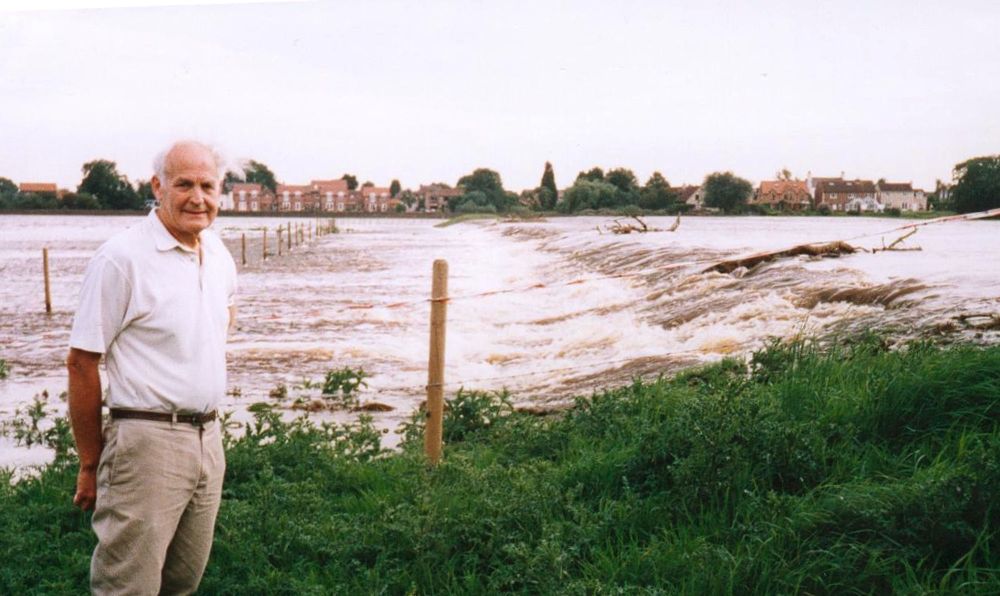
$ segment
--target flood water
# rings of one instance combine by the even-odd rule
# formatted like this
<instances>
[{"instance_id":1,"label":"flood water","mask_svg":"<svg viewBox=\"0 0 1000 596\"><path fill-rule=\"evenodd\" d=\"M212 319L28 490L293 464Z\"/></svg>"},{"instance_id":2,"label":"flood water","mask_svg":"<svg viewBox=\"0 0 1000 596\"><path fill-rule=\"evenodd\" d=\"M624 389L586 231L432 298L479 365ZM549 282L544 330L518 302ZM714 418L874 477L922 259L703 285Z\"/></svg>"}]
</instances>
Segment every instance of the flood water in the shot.
<instances>
[{"instance_id":1,"label":"flood water","mask_svg":"<svg viewBox=\"0 0 1000 596\"><path fill-rule=\"evenodd\" d=\"M230 394L224 406L244 418L246 405L269 400L268 393L280 383L287 386L292 397L318 398L318 390L303 388L303 380L319 381L331 368L362 368L371 375L360 399L394 408L374 415L380 428L393 429L421 404L425 392L432 261L446 258L450 267L446 355L446 393L465 388L511 390L517 403L546 408L564 404L577 395L759 348L767 338L876 328L900 337L931 335L996 342L1000 337L985 315L1000 313L1000 276L994 258L1000 251L1000 221L954 222L924 226L901 246L923 250L783 259L731 274L701 273L710 264L744 254L814 242L845 239L868 249L890 243L904 233L892 230L913 220L837 217L685 217L675 232L616 235L605 230L611 218L593 217L514 223L479 221L435 229L436 220L338 219L339 234L320 236L261 262L262 236L267 227L269 252L276 253L275 229L288 221L309 225L313 219L221 217L214 226L240 262L240 235L247 235L248 264L240 267L239 315L228 349ZM0 221L0 357L8 362L11 377L0 381L0 417L6 419L46 389L54 412L65 408L57 397L66 385L63 362L82 275L91 254L112 234L136 223L141 217L4 215ZM0 466L41 463L51 456L43 450L15 448L10 438L0 440ZM42 274L42 247L49 249L53 314L45 314ZM674 218L647 218L649 225L668 229ZM325 414L342 420L352 413Z\"/></svg>"}]
</instances>

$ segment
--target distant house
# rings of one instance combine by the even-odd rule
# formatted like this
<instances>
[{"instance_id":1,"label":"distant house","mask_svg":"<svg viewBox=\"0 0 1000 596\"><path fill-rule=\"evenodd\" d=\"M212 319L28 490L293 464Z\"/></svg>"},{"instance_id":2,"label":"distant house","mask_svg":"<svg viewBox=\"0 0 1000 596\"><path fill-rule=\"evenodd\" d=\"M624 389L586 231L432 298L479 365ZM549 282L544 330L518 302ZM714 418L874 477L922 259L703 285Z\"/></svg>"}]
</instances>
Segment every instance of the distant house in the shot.
<instances>
[{"instance_id":1,"label":"distant house","mask_svg":"<svg viewBox=\"0 0 1000 596\"><path fill-rule=\"evenodd\" d=\"M849 180L835 179L833 180L823 180L816 183L815 204L817 208L825 206L832 211L865 210L878 210L877 191L874 182L866 180Z\"/></svg>"},{"instance_id":2,"label":"distant house","mask_svg":"<svg viewBox=\"0 0 1000 596\"><path fill-rule=\"evenodd\" d=\"M276 191L276 198L279 211L291 211L298 212L315 210L314 205L318 203L318 199L314 195L313 189L311 185L292 185L278 184Z\"/></svg>"},{"instance_id":3,"label":"distant house","mask_svg":"<svg viewBox=\"0 0 1000 596\"><path fill-rule=\"evenodd\" d=\"M685 204L691 205L695 211L704 209L704 187L699 186L697 187L692 187L693 189L684 200Z\"/></svg>"},{"instance_id":4,"label":"distant house","mask_svg":"<svg viewBox=\"0 0 1000 596\"><path fill-rule=\"evenodd\" d=\"M26 182L19 185L19 191L22 193L29 193L41 195L46 194L51 195L56 198L61 198L63 193L59 191L56 183L38 183Z\"/></svg>"},{"instance_id":5,"label":"distant house","mask_svg":"<svg viewBox=\"0 0 1000 596\"><path fill-rule=\"evenodd\" d=\"M764 205L777 210L801 210L811 208L812 198L805 181L793 180L776 180L774 181L762 181L759 188L751 201L751 204Z\"/></svg>"},{"instance_id":6,"label":"distant house","mask_svg":"<svg viewBox=\"0 0 1000 596\"><path fill-rule=\"evenodd\" d=\"M435 212L447 210L449 199L459 197L463 195L463 190L456 188L452 188L443 184L432 184L430 185L421 185L415 193L424 205L424 210L428 212Z\"/></svg>"},{"instance_id":7,"label":"distant house","mask_svg":"<svg viewBox=\"0 0 1000 596\"><path fill-rule=\"evenodd\" d=\"M342 179L337 179L333 180L314 180L310 183L316 196L321 211L342 212L347 211L351 192L347 181Z\"/></svg>"},{"instance_id":8,"label":"distant house","mask_svg":"<svg viewBox=\"0 0 1000 596\"><path fill-rule=\"evenodd\" d=\"M927 198L923 190L912 188L912 183L898 183L878 182L877 187L877 193L878 201L886 208L898 209L902 211L927 211Z\"/></svg>"},{"instance_id":9,"label":"distant house","mask_svg":"<svg viewBox=\"0 0 1000 596\"><path fill-rule=\"evenodd\" d=\"M360 191L363 201L363 210L367 212L386 212L390 209L391 196L391 192L389 188L371 186L361 187Z\"/></svg>"},{"instance_id":10,"label":"distant house","mask_svg":"<svg viewBox=\"0 0 1000 596\"><path fill-rule=\"evenodd\" d=\"M683 185L673 189L676 193L678 202L685 204L693 204L688 201L699 189L699 187L694 185Z\"/></svg>"},{"instance_id":11,"label":"distant house","mask_svg":"<svg viewBox=\"0 0 1000 596\"><path fill-rule=\"evenodd\" d=\"M230 188L228 209L240 212L269 212L275 210L275 196L267 187L253 183L233 183Z\"/></svg>"}]
</instances>

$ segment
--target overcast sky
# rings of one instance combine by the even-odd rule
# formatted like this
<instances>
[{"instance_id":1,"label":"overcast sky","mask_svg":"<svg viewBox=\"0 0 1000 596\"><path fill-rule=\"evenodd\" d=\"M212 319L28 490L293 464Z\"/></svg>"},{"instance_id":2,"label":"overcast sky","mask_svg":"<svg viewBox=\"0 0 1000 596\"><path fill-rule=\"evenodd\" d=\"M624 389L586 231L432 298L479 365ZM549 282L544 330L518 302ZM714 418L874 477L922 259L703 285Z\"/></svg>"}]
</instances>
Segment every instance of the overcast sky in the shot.
<instances>
[{"instance_id":1,"label":"overcast sky","mask_svg":"<svg viewBox=\"0 0 1000 596\"><path fill-rule=\"evenodd\" d=\"M709 172L729 170L756 183L785 166L794 173L908 181L932 190L935 178L950 179L952 165L969 157L1000 153L1000 3L992 0L785 1L475 2L413 1L279 3L12 11L10 3L0 14L0 175L19 181L51 181L75 189L85 160L111 158L132 180L149 178L153 156L175 137L211 140L234 158L253 158L268 164L281 182L299 183L351 173L385 187L395 177L406 187L439 180L452 184L478 166L496 169L509 189L537 186L546 160L553 162L559 187L570 185L580 169L631 167L642 182L657 169L673 184L700 182Z\"/></svg>"}]
</instances>

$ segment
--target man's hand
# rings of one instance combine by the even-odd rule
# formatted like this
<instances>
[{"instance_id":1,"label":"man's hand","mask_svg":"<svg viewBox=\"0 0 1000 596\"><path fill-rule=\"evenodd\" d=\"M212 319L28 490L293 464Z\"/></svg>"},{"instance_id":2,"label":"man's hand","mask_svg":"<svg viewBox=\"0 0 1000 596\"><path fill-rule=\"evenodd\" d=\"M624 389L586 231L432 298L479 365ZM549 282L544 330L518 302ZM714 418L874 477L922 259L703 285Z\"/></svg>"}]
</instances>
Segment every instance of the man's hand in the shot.
<instances>
[{"instance_id":1,"label":"man's hand","mask_svg":"<svg viewBox=\"0 0 1000 596\"><path fill-rule=\"evenodd\" d=\"M94 509L96 499L96 470L81 467L78 473L76 491L73 501L74 505L85 511Z\"/></svg>"}]
</instances>

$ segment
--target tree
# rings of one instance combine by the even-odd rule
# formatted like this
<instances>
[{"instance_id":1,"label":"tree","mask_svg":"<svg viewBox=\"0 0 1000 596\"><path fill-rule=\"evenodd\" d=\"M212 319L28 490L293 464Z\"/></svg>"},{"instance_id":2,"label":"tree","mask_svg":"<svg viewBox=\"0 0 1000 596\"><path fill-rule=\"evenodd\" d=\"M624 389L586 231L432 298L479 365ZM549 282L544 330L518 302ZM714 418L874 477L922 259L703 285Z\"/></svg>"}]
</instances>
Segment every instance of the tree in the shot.
<instances>
[{"instance_id":1,"label":"tree","mask_svg":"<svg viewBox=\"0 0 1000 596\"><path fill-rule=\"evenodd\" d=\"M347 181L348 185L348 189L352 191L358 189L358 182L357 178L353 175L345 173L341 179Z\"/></svg>"},{"instance_id":2,"label":"tree","mask_svg":"<svg viewBox=\"0 0 1000 596\"><path fill-rule=\"evenodd\" d=\"M595 167L588 171L581 171L578 175L574 183L581 180L598 181L602 181L605 179L603 170L599 167Z\"/></svg>"},{"instance_id":3,"label":"tree","mask_svg":"<svg viewBox=\"0 0 1000 596\"><path fill-rule=\"evenodd\" d=\"M373 187L375 186L374 182L367 180L361 186L362 188L366 188Z\"/></svg>"},{"instance_id":4,"label":"tree","mask_svg":"<svg viewBox=\"0 0 1000 596\"><path fill-rule=\"evenodd\" d=\"M667 209L676 201L677 195L671 188L667 180L657 171L652 174L640 192L639 206L645 209Z\"/></svg>"},{"instance_id":5,"label":"tree","mask_svg":"<svg viewBox=\"0 0 1000 596\"><path fill-rule=\"evenodd\" d=\"M0 196L9 196L11 197L18 193L18 186L14 182L9 179L4 177L0 177Z\"/></svg>"},{"instance_id":6,"label":"tree","mask_svg":"<svg viewBox=\"0 0 1000 596\"><path fill-rule=\"evenodd\" d=\"M139 181L137 185L137 195L140 201L145 205L155 203L156 199L152 189L151 181ZM227 171L227 178L229 174Z\"/></svg>"},{"instance_id":7,"label":"tree","mask_svg":"<svg viewBox=\"0 0 1000 596\"><path fill-rule=\"evenodd\" d=\"M60 202L61 206L70 209L80 209L95 210L100 209L100 205L96 198L89 194L83 193L66 193L62 198Z\"/></svg>"},{"instance_id":8,"label":"tree","mask_svg":"<svg viewBox=\"0 0 1000 596\"><path fill-rule=\"evenodd\" d=\"M776 172L775 176L777 180L782 181L790 181L793 177L791 172L787 168L783 168L777 172Z\"/></svg>"},{"instance_id":9,"label":"tree","mask_svg":"<svg viewBox=\"0 0 1000 596\"><path fill-rule=\"evenodd\" d=\"M390 194L393 199L398 196L401 190L401 185L398 179L393 179L390 184Z\"/></svg>"},{"instance_id":10,"label":"tree","mask_svg":"<svg viewBox=\"0 0 1000 596\"><path fill-rule=\"evenodd\" d=\"M259 184L272 192L276 192L277 185L275 175L265 164L252 160L248 160L241 165L242 175L231 171L226 173L224 185L228 191L233 183L240 182Z\"/></svg>"},{"instance_id":11,"label":"tree","mask_svg":"<svg viewBox=\"0 0 1000 596\"><path fill-rule=\"evenodd\" d=\"M517 202L517 195L504 190L500 175L496 171L486 168L478 168L470 174L460 178L457 184L464 192L463 196L455 202L456 206L465 203L470 194L476 191L483 193L497 212L507 211L509 207Z\"/></svg>"},{"instance_id":12,"label":"tree","mask_svg":"<svg viewBox=\"0 0 1000 596\"><path fill-rule=\"evenodd\" d=\"M124 175L118 173L116 163L108 160L99 159L83 164L82 169L84 176L77 189L77 193L85 193L95 196L103 209L138 209L143 206L134 189Z\"/></svg>"},{"instance_id":13,"label":"tree","mask_svg":"<svg viewBox=\"0 0 1000 596\"><path fill-rule=\"evenodd\" d=\"M596 209L616 206L617 197L619 192L615 186L603 180L590 180L586 178L579 178L575 184L566 190L563 201L556 206L559 211L570 213L587 209Z\"/></svg>"},{"instance_id":14,"label":"tree","mask_svg":"<svg viewBox=\"0 0 1000 596\"><path fill-rule=\"evenodd\" d=\"M625 193L630 193L635 192L638 188L638 181L632 170L625 168L617 168L608 171L605 177L605 180L615 186L621 191Z\"/></svg>"},{"instance_id":15,"label":"tree","mask_svg":"<svg viewBox=\"0 0 1000 596\"><path fill-rule=\"evenodd\" d=\"M752 194L753 188L750 182L736 176L730 172L720 173L716 172L707 176L703 184L704 194L704 202L706 206L720 209L726 213L740 211Z\"/></svg>"},{"instance_id":16,"label":"tree","mask_svg":"<svg viewBox=\"0 0 1000 596\"><path fill-rule=\"evenodd\" d=\"M558 196L558 191L555 180L553 166L546 160L542 177L540 182L539 189L547 189L549 193L539 192L539 206L544 210L553 210Z\"/></svg>"},{"instance_id":17,"label":"tree","mask_svg":"<svg viewBox=\"0 0 1000 596\"><path fill-rule=\"evenodd\" d=\"M951 197L955 210L961 213L965 213L989 210L1000 206L1000 155L972 158L956 165L953 171L954 184L951 190Z\"/></svg>"}]
</instances>

